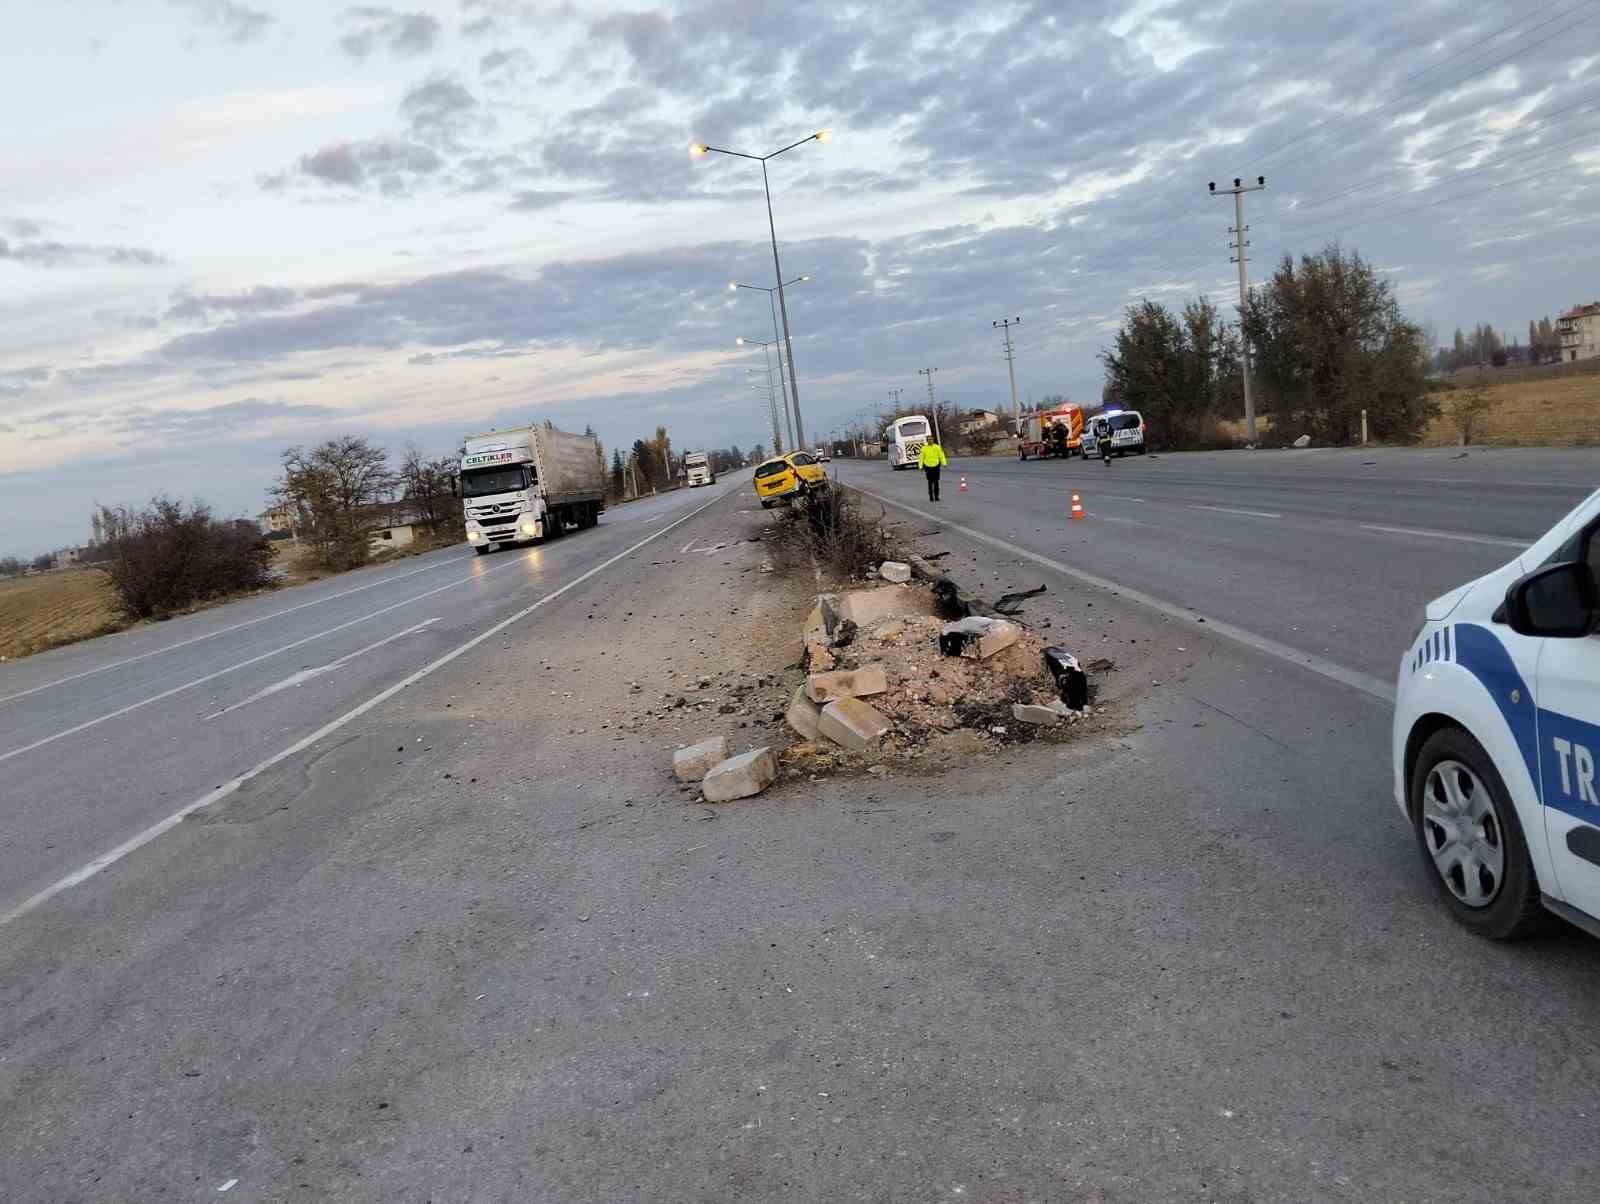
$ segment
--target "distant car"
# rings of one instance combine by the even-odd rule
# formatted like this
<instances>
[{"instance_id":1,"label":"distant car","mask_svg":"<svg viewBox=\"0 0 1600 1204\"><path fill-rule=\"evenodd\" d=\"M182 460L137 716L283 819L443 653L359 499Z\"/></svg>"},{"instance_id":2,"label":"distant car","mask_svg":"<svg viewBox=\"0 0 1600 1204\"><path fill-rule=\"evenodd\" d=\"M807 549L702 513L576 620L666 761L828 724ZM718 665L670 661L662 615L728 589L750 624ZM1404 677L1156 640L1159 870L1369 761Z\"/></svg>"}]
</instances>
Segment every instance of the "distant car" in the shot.
<instances>
[{"instance_id":1,"label":"distant car","mask_svg":"<svg viewBox=\"0 0 1600 1204\"><path fill-rule=\"evenodd\" d=\"M781 501L827 489L827 475L812 455L801 451L766 460L755 468L753 481L756 494L763 508L769 508Z\"/></svg>"},{"instance_id":2,"label":"distant car","mask_svg":"<svg viewBox=\"0 0 1600 1204\"><path fill-rule=\"evenodd\" d=\"M1428 603L1419 617L1417 632L1399 667L1392 735L1394 798L1412 828L1422 860L1445 905L1463 926L1482 936L1505 940L1529 933L1547 910L1600 937L1600 636L1600 495L1597 490L1513 561Z\"/></svg>"},{"instance_id":3,"label":"distant car","mask_svg":"<svg viewBox=\"0 0 1600 1204\"><path fill-rule=\"evenodd\" d=\"M831 457L826 448L820 446L816 448L814 455L816 460L821 463L830 463Z\"/></svg>"}]
</instances>

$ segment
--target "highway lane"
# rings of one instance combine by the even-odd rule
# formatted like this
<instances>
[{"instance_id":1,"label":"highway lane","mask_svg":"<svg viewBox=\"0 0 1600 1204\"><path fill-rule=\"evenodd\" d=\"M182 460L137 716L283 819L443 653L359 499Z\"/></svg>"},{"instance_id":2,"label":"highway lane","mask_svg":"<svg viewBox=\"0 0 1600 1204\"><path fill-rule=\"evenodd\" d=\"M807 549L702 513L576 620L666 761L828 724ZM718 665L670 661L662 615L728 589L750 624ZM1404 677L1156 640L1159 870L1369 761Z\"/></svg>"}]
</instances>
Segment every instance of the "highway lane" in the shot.
<instances>
[{"instance_id":1,"label":"highway lane","mask_svg":"<svg viewBox=\"0 0 1600 1204\"><path fill-rule=\"evenodd\" d=\"M881 462L834 461L839 479L1145 594L1382 681L1390 681L1422 602L1510 560L1600 482L1593 453L1544 449L1472 450L1464 459L1454 450L1342 450L1177 454L1123 458L1106 467L1097 461L955 459L948 470L940 504L927 503L921 473L894 472ZM1072 491L1079 491L1089 517L1078 523L1069 518Z\"/></svg>"},{"instance_id":2,"label":"highway lane","mask_svg":"<svg viewBox=\"0 0 1600 1204\"><path fill-rule=\"evenodd\" d=\"M187 805L226 784L499 621L724 493L723 485L711 491L682 491L620 508L604 516L600 526L543 545L479 556L461 546L251 599L34 657L0 668L0 769L7 777L6 803L0 810L0 916Z\"/></svg>"}]
</instances>

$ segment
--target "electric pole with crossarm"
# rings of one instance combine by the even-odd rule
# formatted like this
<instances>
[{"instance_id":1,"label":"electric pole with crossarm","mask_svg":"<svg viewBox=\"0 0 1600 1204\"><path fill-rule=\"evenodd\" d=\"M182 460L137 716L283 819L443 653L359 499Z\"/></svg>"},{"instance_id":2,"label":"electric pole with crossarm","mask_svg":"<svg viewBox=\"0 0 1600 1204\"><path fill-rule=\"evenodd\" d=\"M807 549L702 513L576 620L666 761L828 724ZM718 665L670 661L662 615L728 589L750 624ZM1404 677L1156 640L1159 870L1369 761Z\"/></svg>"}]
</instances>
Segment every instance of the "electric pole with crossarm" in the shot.
<instances>
[{"instance_id":1,"label":"electric pole with crossarm","mask_svg":"<svg viewBox=\"0 0 1600 1204\"><path fill-rule=\"evenodd\" d=\"M1253 447L1257 444L1256 417L1251 389L1250 350L1244 330L1244 316L1248 293L1246 250L1250 244L1247 235L1249 228L1244 221L1243 194L1264 189L1264 176L1258 176L1255 185L1244 185L1240 178L1234 178L1232 188L1218 189L1215 182L1208 183L1208 189L1212 195L1233 195L1236 206L1236 224L1228 230L1235 239L1230 245L1234 252L1232 262L1238 263L1240 298L1240 337L1242 356L1242 382L1248 444Z\"/></svg>"}]
</instances>

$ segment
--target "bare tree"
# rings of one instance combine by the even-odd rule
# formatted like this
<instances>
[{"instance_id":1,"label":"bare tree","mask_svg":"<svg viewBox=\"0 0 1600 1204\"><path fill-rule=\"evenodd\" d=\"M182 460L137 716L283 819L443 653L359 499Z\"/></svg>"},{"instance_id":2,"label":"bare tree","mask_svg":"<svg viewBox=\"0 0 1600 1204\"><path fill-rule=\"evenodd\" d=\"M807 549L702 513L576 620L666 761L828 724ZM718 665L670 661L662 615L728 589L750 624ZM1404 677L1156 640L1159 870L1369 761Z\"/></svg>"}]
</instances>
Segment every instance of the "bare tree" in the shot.
<instances>
[{"instance_id":1,"label":"bare tree","mask_svg":"<svg viewBox=\"0 0 1600 1204\"><path fill-rule=\"evenodd\" d=\"M452 486L456 471L455 462L448 458L425 459L414 443L407 443L397 476L403 498L412 505L421 521L431 529L461 523L462 517Z\"/></svg>"},{"instance_id":2,"label":"bare tree","mask_svg":"<svg viewBox=\"0 0 1600 1204\"><path fill-rule=\"evenodd\" d=\"M391 499L398 479L389 466L386 451L364 437L348 435L330 439L307 451L297 446L287 449L282 455L283 475L272 495L292 511L306 535L318 562L329 569L345 569L359 566L367 561L369 532L380 524L379 506Z\"/></svg>"}]
</instances>

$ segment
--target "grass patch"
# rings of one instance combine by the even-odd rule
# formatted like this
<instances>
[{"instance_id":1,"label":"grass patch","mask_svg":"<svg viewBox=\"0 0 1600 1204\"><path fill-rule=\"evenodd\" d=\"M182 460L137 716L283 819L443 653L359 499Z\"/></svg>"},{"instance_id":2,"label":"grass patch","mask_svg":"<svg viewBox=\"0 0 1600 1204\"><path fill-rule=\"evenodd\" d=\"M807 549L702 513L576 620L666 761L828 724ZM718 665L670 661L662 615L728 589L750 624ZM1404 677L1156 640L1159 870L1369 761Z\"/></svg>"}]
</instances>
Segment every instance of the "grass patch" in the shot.
<instances>
[{"instance_id":1,"label":"grass patch","mask_svg":"<svg viewBox=\"0 0 1600 1204\"><path fill-rule=\"evenodd\" d=\"M1473 422L1472 444L1508 446L1585 446L1600 443L1600 374L1586 373L1504 380L1488 375L1483 382L1488 404ZM1423 447L1454 446L1458 441L1458 427L1451 414L1450 398L1454 393L1441 398L1445 413L1431 422L1421 439ZM1478 382L1469 378L1457 381L1457 392Z\"/></svg>"},{"instance_id":2,"label":"grass patch","mask_svg":"<svg viewBox=\"0 0 1600 1204\"><path fill-rule=\"evenodd\" d=\"M123 629L127 625L118 615L116 600L105 575L95 568L46 573L0 582L0 657L11 659Z\"/></svg>"}]
</instances>

